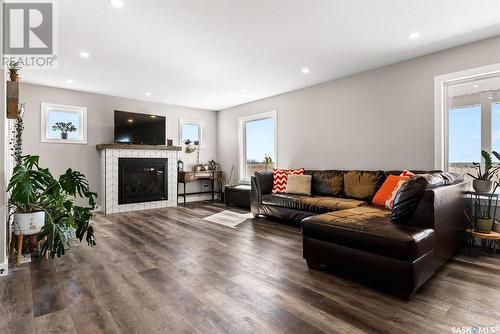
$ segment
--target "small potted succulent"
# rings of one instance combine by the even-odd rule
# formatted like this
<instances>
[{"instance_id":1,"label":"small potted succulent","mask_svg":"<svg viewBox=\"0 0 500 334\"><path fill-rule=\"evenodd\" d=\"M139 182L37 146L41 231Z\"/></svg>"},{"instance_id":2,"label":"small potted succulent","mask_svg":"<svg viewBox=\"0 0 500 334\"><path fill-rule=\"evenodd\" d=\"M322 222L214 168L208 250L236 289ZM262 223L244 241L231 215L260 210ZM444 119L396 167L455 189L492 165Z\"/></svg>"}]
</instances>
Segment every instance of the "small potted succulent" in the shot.
<instances>
[{"instance_id":1,"label":"small potted succulent","mask_svg":"<svg viewBox=\"0 0 500 334\"><path fill-rule=\"evenodd\" d=\"M74 132L78 130L77 129L71 122L64 123L66 122L56 122L52 127L53 130L56 131L60 131L61 139L68 139L68 133Z\"/></svg>"},{"instance_id":2,"label":"small potted succulent","mask_svg":"<svg viewBox=\"0 0 500 334\"><path fill-rule=\"evenodd\" d=\"M10 76L11 81L14 82L18 82L20 78L19 76L19 72L22 68L21 64L20 66L20 61L14 62L16 61L11 60L8 64L8 69Z\"/></svg>"},{"instance_id":3,"label":"small potted succulent","mask_svg":"<svg viewBox=\"0 0 500 334\"><path fill-rule=\"evenodd\" d=\"M490 154L486 151L482 150L481 154L484 160L484 172L482 169L480 163L472 162L477 171L476 176L469 173L466 174L473 178L473 187L476 192L485 193L491 193L493 186L493 181L492 179L496 174L500 167L493 167L492 158ZM497 152L493 151L494 157L500 158L500 156Z\"/></svg>"}]
</instances>

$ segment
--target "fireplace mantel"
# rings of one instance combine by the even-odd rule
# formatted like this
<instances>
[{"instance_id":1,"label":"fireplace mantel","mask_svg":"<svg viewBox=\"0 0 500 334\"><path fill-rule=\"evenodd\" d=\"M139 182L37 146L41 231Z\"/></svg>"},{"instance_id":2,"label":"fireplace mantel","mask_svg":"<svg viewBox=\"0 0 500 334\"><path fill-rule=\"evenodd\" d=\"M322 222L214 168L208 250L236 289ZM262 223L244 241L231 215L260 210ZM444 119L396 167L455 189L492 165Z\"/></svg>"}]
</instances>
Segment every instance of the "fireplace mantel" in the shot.
<instances>
[{"instance_id":1,"label":"fireplace mantel","mask_svg":"<svg viewBox=\"0 0 500 334\"><path fill-rule=\"evenodd\" d=\"M98 144L96 145L96 149L100 151L103 150L107 149L122 150L126 149L133 150L156 150L177 151L181 151L183 147L177 146L155 145L149 145L129 144L110 143L108 144Z\"/></svg>"}]
</instances>

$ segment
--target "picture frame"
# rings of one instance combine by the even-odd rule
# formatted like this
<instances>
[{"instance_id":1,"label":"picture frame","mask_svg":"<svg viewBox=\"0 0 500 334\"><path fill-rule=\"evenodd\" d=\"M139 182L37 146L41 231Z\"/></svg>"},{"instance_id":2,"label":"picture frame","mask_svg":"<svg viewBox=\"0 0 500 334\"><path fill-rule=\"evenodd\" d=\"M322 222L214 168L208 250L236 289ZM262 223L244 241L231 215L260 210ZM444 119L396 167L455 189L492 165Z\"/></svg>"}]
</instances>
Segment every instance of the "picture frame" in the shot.
<instances>
[{"instance_id":1,"label":"picture frame","mask_svg":"<svg viewBox=\"0 0 500 334\"><path fill-rule=\"evenodd\" d=\"M87 144L87 107L47 103L43 102L41 105L41 143L54 143L77 144Z\"/></svg>"}]
</instances>

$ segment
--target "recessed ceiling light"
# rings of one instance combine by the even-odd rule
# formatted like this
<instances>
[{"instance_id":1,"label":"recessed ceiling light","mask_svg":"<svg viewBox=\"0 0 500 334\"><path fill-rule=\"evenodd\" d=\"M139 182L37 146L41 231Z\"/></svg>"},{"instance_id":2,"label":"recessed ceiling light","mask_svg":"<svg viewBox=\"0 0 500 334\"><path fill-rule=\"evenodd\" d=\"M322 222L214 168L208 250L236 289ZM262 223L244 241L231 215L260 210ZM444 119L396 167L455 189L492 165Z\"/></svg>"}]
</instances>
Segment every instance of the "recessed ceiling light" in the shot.
<instances>
[{"instance_id":1,"label":"recessed ceiling light","mask_svg":"<svg viewBox=\"0 0 500 334\"><path fill-rule=\"evenodd\" d=\"M247 93L248 90L245 88L240 91L243 93Z\"/></svg>"},{"instance_id":2,"label":"recessed ceiling light","mask_svg":"<svg viewBox=\"0 0 500 334\"><path fill-rule=\"evenodd\" d=\"M310 73L310 69L306 67L307 68L304 68L300 71L304 74L306 74Z\"/></svg>"},{"instance_id":3,"label":"recessed ceiling light","mask_svg":"<svg viewBox=\"0 0 500 334\"><path fill-rule=\"evenodd\" d=\"M145 95L147 96L151 96L151 93L150 92L146 92Z\"/></svg>"},{"instance_id":4,"label":"recessed ceiling light","mask_svg":"<svg viewBox=\"0 0 500 334\"><path fill-rule=\"evenodd\" d=\"M119 0L110 0L111 5L116 8L120 8L123 7L123 1Z\"/></svg>"},{"instance_id":5,"label":"recessed ceiling light","mask_svg":"<svg viewBox=\"0 0 500 334\"><path fill-rule=\"evenodd\" d=\"M71 84L75 82L71 79L67 79L66 82L69 84Z\"/></svg>"},{"instance_id":6,"label":"recessed ceiling light","mask_svg":"<svg viewBox=\"0 0 500 334\"><path fill-rule=\"evenodd\" d=\"M128 119L127 121L130 123L134 122L133 121L133 119Z\"/></svg>"},{"instance_id":7,"label":"recessed ceiling light","mask_svg":"<svg viewBox=\"0 0 500 334\"><path fill-rule=\"evenodd\" d=\"M81 51L83 52L80 52L80 56L83 58L89 58L90 56L91 55L87 52L85 51Z\"/></svg>"},{"instance_id":8,"label":"recessed ceiling light","mask_svg":"<svg viewBox=\"0 0 500 334\"><path fill-rule=\"evenodd\" d=\"M492 100L494 98L491 96L489 96L488 99Z\"/></svg>"},{"instance_id":9,"label":"recessed ceiling light","mask_svg":"<svg viewBox=\"0 0 500 334\"><path fill-rule=\"evenodd\" d=\"M479 88L481 86L477 84L475 84L471 87L475 88Z\"/></svg>"},{"instance_id":10,"label":"recessed ceiling light","mask_svg":"<svg viewBox=\"0 0 500 334\"><path fill-rule=\"evenodd\" d=\"M412 32L414 33L410 33L409 36L410 39L416 39L420 37L422 35L418 32Z\"/></svg>"}]
</instances>

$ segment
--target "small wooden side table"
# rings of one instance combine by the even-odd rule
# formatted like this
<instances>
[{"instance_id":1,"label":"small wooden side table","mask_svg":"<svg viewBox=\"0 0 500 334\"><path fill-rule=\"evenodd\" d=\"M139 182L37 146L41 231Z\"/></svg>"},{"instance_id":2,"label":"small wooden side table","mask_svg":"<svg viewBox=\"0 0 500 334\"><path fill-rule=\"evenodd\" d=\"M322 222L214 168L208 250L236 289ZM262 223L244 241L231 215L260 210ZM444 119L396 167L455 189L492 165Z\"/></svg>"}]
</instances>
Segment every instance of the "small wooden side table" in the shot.
<instances>
[{"instance_id":1,"label":"small wooden side table","mask_svg":"<svg viewBox=\"0 0 500 334\"><path fill-rule=\"evenodd\" d=\"M488 252L488 255L492 256L500 246L500 233L493 231L489 233L484 233L476 231L472 229L466 229L469 234L469 241L468 239L469 247L469 251L475 244L475 238L481 239L482 245L486 247Z\"/></svg>"}]
</instances>

